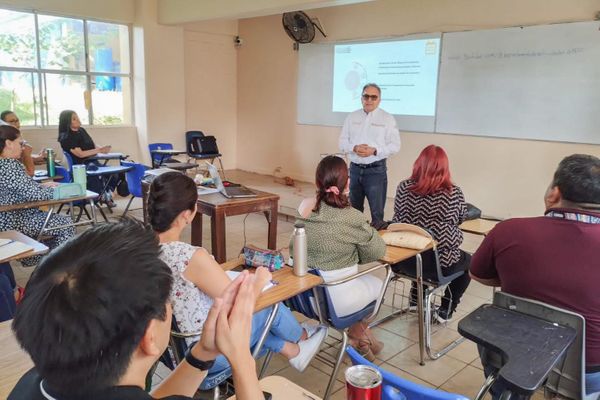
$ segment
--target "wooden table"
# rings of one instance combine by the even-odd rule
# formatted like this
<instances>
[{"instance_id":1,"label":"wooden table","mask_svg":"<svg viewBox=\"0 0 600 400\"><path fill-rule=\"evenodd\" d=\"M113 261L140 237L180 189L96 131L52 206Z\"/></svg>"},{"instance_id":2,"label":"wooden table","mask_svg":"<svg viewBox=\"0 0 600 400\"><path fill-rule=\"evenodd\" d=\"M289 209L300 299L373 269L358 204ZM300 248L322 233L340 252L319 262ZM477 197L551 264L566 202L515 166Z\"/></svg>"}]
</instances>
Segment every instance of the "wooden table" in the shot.
<instances>
[{"instance_id":1,"label":"wooden table","mask_svg":"<svg viewBox=\"0 0 600 400\"><path fill-rule=\"evenodd\" d=\"M270 376L260 380L259 383L261 390L272 394L272 400L322 400L320 398L309 391L305 389L285 378L280 376ZM237 396L233 395L227 400L235 400Z\"/></svg>"},{"instance_id":2,"label":"wooden table","mask_svg":"<svg viewBox=\"0 0 600 400\"><path fill-rule=\"evenodd\" d=\"M6 398L17 382L23 374L33 367L33 364L27 353L22 350L17 342L15 337L11 329L12 320L0 322L0 398Z\"/></svg>"},{"instance_id":3,"label":"wooden table","mask_svg":"<svg viewBox=\"0 0 600 400\"><path fill-rule=\"evenodd\" d=\"M462 231L474 234L486 236L500 221L496 220L491 220L479 218L478 219L470 220L463 222L459 227Z\"/></svg>"},{"instance_id":4,"label":"wooden table","mask_svg":"<svg viewBox=\"0 0 600 400\"><path fill-rule=\"evenodd\" d=\"M17 231L12 230L0 232L0 239L9 239L21 242L33 247L33 250L28 251L5 259L0 259L0 263L16 260L46 253L49 249L47 246Z\"/></svg>"},{"instance_id":5,"label":"wooden table","mask_svg":"<svg viewBox=\"0 0 600 400\"><path fill-rule=\"evenodd\" d=\"M45 232L65 227L65 226L60 226L52 228L46 228L48 221L54 212L54 208L63 204L72 203L78 201L88 201L90 204L92 215L92 220L77 222L74 221L66 226L76 226L92 224L97 223L95 209L95 200L98 196L98 194L88 190L85 195L56 200L57 199L53 199L0 206L0 212L11 211L33 208L48 207L47 217L38 235L38 240ZM75 216L71 213L72 219Z\"/></svg>"},{"instance_id":6,"label":"wooden table","mask_svg":"<svg viewBox=\"0 0 600 400\"><path fill-rule=\"evenodd\" d=\"M202 246L202 215L208 215L211 219L211 231L212 253L218 263L226 262L226 240L225 217L258 212L263 212L267 218L268 224L268 248L276 250L278 206L279 195L254 190L258 196L250 198L239 198L229 199L225 197L220 193L216 193L199 196L198 201L198 211L192 223L191 244L197 246Z\"/></svg>"}]
</instances>

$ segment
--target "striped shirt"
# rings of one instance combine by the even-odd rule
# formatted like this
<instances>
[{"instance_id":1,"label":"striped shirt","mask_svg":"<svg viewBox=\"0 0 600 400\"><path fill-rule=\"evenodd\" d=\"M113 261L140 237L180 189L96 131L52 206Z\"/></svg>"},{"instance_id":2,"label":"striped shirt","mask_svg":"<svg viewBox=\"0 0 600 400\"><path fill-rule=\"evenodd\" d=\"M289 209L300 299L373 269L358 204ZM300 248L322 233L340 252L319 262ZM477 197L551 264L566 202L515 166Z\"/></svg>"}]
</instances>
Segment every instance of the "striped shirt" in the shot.
<instances>
[{"instance_id":1,"label":"striped shirt","mask_svg":"<svg viewBox=\"0 0 600 400\"><path fill-rule=\"evenodd\" d=\"M463 240L463 235L458 226L465 220L467 210L464 196L461 189L454 184L449 192L441 190L426 196L419 195L408 190L415 182L409 179L401 182L398 186L395 201L393 222L399 222L413 224L428 230L437 242L440 261L442 267L449 267L460 260L460 253L459 248Z\"/></svg>"}]
</instances>

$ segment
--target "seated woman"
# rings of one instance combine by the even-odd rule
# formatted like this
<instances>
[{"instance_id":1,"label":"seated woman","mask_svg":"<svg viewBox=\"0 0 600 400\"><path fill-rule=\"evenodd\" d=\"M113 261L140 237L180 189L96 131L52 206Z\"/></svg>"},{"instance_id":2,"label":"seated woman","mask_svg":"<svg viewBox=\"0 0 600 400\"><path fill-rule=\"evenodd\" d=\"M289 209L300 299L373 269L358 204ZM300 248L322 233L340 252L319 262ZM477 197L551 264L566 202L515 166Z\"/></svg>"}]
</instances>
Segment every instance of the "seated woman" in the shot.
<instances>
[{"instance_id":1,"label":"seated woman","mask_svg":"<svg viewBox=\"0 0 600 400\"><path fill-rule=\"evenodd\" d=\"M462 190L451 182L448 157L441 147L429 144L421 153L414 164L411 177L398 185L395 200L393 222L400 222L416 225L429 231L437 242L437 247L443 275L447 276L459 271L466 271L463 275L451 282L446 289L436 316L439 322L445 322L451 318L462 296L469 285L470 279L468 272L471 256L459 249L464 237L458 226L465 220L467 209ZM416 298L416 285L411 290L411 302Z\"/></svg>"},{"instance_id":2,"label":"seated woman","mask_svg":"<svg viewBox=\"0 0 600 400\"><path fill-rule=\"evenodd\" d=\"M59 134L58 139L63 150L71 155L74 164L91 164L97 166L99 165L98 161L89 158L101 153L107 153L111 151L111 146L107 146L97 147L87 131L83 128L77 114L69 109L61 112L59 119ZM118 175L111 175L103 179L102 176L87 176L87 185L88 189L101 195L100 201L111 207L115 206L112 197L112 192L116 188L119 179ZM107 190L104 190L105 185ZM104 179L107 179L106 183Z\"/></svg>"},{"instance_id":3,"label":"seated woman","mask_svg":"<svg viewBox=\"0 0 600 400\"><path fill-rule=\"evenodd\" d=\"M11 126L0 126L0 205L10 205L51 199L53 195L53 187L57 183L51 182L43 184L38 184L26 173L23 165L19 160L21 156L23 143L18 130ZM38 236L48 213L35 208L29 208L10 211L0 212L0 231L11 230L16 230L35 239ZM65 242L75 234L75 228L71 226L56 228L62 226L71 224L71 218L61 215L53 214L46 225L47 228L55 228L44 234L51 237L46 244L53 248ZM36 256L21 260L24 266L36 265L40 257Z\"/></svg>"},{"instance_id":4,"label":"seated woman","mask_svg":"<svg viewBox=\"0 0 600 400\"><path fill-rule=\"evenodd\" d=\"M316 172L316 183L317 189L316 198L304 200L299 208L300 217L296 220L305 224L307 243L307 260L308 266L319 270L321 275L327 283L358 273L358 265L375 261L384 256L387 247L376 230L370 226L363 214L350 206L348 198L349 183L348 168L343 158L328 155L318 164ZM370 274L358 278L344 284L328 288L336 313L340 316L348 315L360 310L375 300L379 296L383 281L374 275ZM349 331L351 344L370 360L383 349L383 344L376 339L364 321L352 326ZM290 243L290 254L293 254L293 237Z\"/></svg>"},{"instance_id":5,"label":"seated woman","mask_svg":"<svg viewBox=\"0 0 600 400\"><path fill-rule=\"evenodd\" d=\"M179 329L184 332L192 332L201 330L214 299L220 296L231 280L221 267L205 249L187 244L181 241L182 232L193 220L197 210L197 189L193 180L180 172L169 172L161 175L154 179L151 185L148 201L148 213L151 226L157 232L162 250L161 258L172 270L174 280L171 295L174 316ZM327 333L327 328L306 323L299 324L288 308L281 305L264 343L264 348L282 354L296 370L303 371L317 352ZM229 365L224 357L220 356L201 385L203 389L212 388L230 374ZM250 346L255 346L259 339L271 309L266 309L254 314ZM270 278L270 273L264 268L258 268L257 273L257 289L259 293Z\"/></svg>"},{"instance_id":6,"label":"seated woman","mask_svg":"<svg viewBox=\"0 0 600 400\"><path fill-rule=\"evenodd\" d=\"M41 150L38 154L32 153L32 147L27 144L24 145L21 160L24 165L29 176L33 176L35 172L35 164L41 164L45 162L46 156L44 150ZM9 110L4 110L0 115L0 119L7 124L12 126L19 130L20 130L20 121L18 117L14 112Z\"/></svg>"}]
</instances>

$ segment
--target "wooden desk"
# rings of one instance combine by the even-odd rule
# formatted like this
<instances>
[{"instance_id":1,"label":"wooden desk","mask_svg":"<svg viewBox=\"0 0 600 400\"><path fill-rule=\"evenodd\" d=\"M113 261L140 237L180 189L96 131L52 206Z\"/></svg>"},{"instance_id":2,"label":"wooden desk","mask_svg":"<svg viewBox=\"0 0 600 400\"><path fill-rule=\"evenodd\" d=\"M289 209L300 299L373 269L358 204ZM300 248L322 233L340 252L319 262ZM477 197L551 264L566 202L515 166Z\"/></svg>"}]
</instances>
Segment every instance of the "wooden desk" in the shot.
<instances>
[{"instance_id":1,"label":"wooden desk","mask_svg":"<svg viewBox=\"0 0 600 400\"><path fill-rule=\"evenodd\" d=\"M490 220L479 218L478 219L470 220L463 222L459 227L462 231L470 233L475 234L486 236L500 221L494 220Z\"/></svg>"},{"instance_id":2,"label":"wooden desk","mask_svg":"<svg viewBox=\"0 0 600 400\"><path fill-rule=\"evenodd\" d=\"M426 248L422 250L418 250L400 247L394 246L386 246L386 252L384 256L379 260L387 263L391 265L404 261L433 248L433 244L429 244Z\"/></svg>"},{"instance_id":3,"label":"wooden desk","mask_svg":"<svg viewBox=\"0 0 600 400\"><path fill-rule=\"evenodd\" d=\"M21 242L33 247L33 250L10 257L6 259L0 259L0 263L16 260L42 254L45 254L49 250L47 246L17 231L11 230L7 231L0 232L0 239L9 239Z\"/></svg>"},{"instance_id":4,"label":"wooden desk","mask_svg":"<svg viewBox=\"0 0 600 400\"><path fill-rule=\"evenodd\" d=\"M259 383L261 390L272 394L272 400L322 400L319 397L301 387L287 379L280 376L270 376L260 380ZM227 400L235 400L237 396L233 395Z\"/></svg>"},{"instance_id":5,"label":"wooden desk","mask_svg":"<svg viewBox=\"0 0 600 400\"><path fill-rule=\"evenodd\" d=\"M0 398L6 398L17 382L23 374L33 367L33 364L27 353L22 350L17 342L11 329L12 320L0 322Z\"/></svg>"},{"instance_id":6,"label":"wooden desk","mask_svg":"<svg viewBox=\"0 0 600 400\"><path fill-rule=\"evenodd\" d=\"M96 224L95 201L99 194L88 190L85 195L73 197L70 198L57 200L53 199L38 201L16 204L0 206L0 212L11 211L33 208L48 207L47 217L38 235L38 240L45 232L64 227L65 226L61 226L47 229L46 226L51 216L54 212L54 207L64 204L80 201L89 201L92 214L92 220L88 221L74 222L66 226L77 226L91 224ZM71 215L74 218L73 212Z\"/></svg>"},{"instance_id":7,"label":"wooden desk","mask_svg":"<svg viewBox=\"0 0 600 400\"><path fill-rule=\"evenodd\" d=\"M275 250L277 237L277 226L278 206L279 196L275 194L254 190L257 193L257 197L228 199L220 193L215 193L199 196L198 201L198 211L192 223L191 244L197 246L202 246L202 215L208 215L211 219L211 231L212 253L218 263L226 262L226 240L225 217L250 213L261 212L265 213L268 223L268 248Z\"/></svg>"}]
</instances>

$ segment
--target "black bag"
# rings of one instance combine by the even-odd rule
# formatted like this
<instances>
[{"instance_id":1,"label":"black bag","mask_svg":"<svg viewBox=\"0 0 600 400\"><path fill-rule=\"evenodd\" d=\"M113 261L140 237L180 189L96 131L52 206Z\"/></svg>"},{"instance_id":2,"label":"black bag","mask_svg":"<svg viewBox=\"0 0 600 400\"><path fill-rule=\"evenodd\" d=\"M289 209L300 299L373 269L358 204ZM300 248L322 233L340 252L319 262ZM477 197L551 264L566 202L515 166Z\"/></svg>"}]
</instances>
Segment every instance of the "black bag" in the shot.
<instances>
[{"instance_id":1,"label":"black bag","mask_svg":"<svg viewBox=\"0 0 600 400\"><path fill-rule=\"evenodd\" d=\"M194 154L219 154L218 148L216 142L216 138L213 136L205 136L203 137L195 137L191 144L191 152Z\"/></svg>"},{"instance_id":2,"label":"black bag","mask_svg":"<svg viewBox=\"0 0 600 400\"><path fill-rule=\"evenodd\" d=\"M475 206L469 203L466 203L467 209L467 214L465 220L472 220L477 219L481 217L481 210Z\"/></svg>"}]
</instances>

